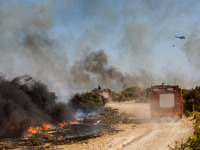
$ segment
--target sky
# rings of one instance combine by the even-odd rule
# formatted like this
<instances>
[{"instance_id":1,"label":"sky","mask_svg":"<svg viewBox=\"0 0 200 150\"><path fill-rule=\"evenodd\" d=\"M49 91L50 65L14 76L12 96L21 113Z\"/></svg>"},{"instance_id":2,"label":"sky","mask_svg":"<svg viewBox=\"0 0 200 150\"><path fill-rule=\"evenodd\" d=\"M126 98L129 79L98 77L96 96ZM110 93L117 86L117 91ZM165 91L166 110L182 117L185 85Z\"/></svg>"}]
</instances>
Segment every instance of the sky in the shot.
<instances>
[{"instance_id":1,"label":"sky","mask_svg":"<svg viewBox=\"0 0 200 150\"><path fill-rule=\"evenodd\" d=\"M163 83L174 85L178 85L183 88L193 88L200 85L200 41L200 1L191 0L119 0L29 0L0 0L0 69L1 75L9 79L27 74L48 84L49 88L60 94L69 94L75 91L84 91L91 90L99 84L104 88L109 88L118 91L130 86L149 87L153 85L157 85ZM175 38L175 36L185 36L186 39Z\"/></svg>"}]
</instances>

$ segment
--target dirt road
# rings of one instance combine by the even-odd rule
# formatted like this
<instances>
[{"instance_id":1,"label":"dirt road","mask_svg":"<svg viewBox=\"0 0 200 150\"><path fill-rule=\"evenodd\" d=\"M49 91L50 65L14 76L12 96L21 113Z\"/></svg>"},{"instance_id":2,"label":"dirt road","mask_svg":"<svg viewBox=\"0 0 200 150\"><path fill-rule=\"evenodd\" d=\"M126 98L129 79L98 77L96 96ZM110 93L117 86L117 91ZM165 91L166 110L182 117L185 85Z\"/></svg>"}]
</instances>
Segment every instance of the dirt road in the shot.
<instances>
[{"instance_id":1,"label":"dirt road","mask_svg":"<svg viewBox=\"0 0 200 150\"><path fill-rule=\"evenodd\" d=\"M126 102L122 103L110 103L106 105L113 108L118 108L120 113L132 114L133 118L131 122L126 124L121 123L116 126L120 131L111 135L109 134L94 139L90 139L85 142L76 143L71 145L65 145L57 147L57 149L84 150L122 150L120 149L127 150L165 150L169 149L168 145L172 146L176 140L180 140L185 139L192 134L192 122L188 118L184 118L178 122L173 122L169 120L165 121L157 122L153 122L150 118L150 109L149 104L142 104L131 102Z\"/></svg>"}]
</instances>

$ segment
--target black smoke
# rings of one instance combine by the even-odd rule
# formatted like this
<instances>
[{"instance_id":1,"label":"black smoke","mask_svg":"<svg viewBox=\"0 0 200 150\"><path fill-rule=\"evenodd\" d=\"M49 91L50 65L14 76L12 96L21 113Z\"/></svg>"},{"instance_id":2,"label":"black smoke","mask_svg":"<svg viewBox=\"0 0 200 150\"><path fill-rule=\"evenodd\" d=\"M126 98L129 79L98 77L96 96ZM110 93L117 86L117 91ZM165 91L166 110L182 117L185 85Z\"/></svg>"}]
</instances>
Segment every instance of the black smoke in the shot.
<instances>
[{"instance_id":1,"label":"black smoke","mask_svg":"<svg viewBox=\"0 0 200 150\"><path fill-rule=\"evenodd\" d=\"M96 51L92 51L85 54L80 60L75 62L71 69L71 73L73 78L73 83L77 83L80 85L81 83L85 84L94 83L103 85L105 87L109 88L113 90L120 90L135 85L143 86L150 85L154 82L154 79L151 73L144 70L145 69L136 70L137 74L132 74L132 75L124 73L121 72L117 67L110 65L109 66L109 61L108 57L104 51L103 50L100 50Z\"/></svg>"},{"instance_id":2,"label":"black smoke","mask_svg":"<svg viewBox=\"0 0 200 150\"><path fill-rule=\"evenodd\" d=\"M129 78L128 75L125 75L121 73L118 69L108 64L108 58L106 54L105 54L103 50L99 50L96 52L91 52L89 53L79 61L75 62L71 69L71 74L73 75L73 79L75 83L79 83L83 82L88 83L92 81L93 80L100 82L98 83L103 83L105 86L107 82L107 86L111 85L113 83L117 83L118 85L118 87L126 87L128 83Z\"/></svg>"},{"instance_id":3,"label":"black smoke","mask_svg":"<svg viewBox=\"0 0 200 150\"><path fill-rule=\"evenodd\" d=\"M70 110L66 104L56 102L56 97L55 93L49 91L47 87L42 82L36 81L31 77L26 75L25 76L17 77L10 81L9 81L2 77L0 77L0 130L0 138L11 137L18 137L23 135L24 131L26 131L29 126L39 126L43 123L58 124L56 123L60 122L64 120L67 122L74 119L72 114Z\"/></svg>"}]
</instances>

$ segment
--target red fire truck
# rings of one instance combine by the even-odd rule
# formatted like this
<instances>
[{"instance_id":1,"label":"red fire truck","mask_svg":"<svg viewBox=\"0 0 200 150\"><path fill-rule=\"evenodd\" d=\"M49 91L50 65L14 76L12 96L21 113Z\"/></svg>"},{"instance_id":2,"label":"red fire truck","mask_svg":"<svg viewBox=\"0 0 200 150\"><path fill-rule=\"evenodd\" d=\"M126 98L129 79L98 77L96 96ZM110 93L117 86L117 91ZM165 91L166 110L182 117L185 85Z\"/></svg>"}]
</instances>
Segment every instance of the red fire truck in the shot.
<instances>
[{"instance_id":1,"label":"red fire truck","mask_svg":"<svg viewBox=\"0 0 200 150\"><path fill-rule=\"evenodd\" d=\"M102 89L99 85L98 88L93 89L92 92L93 93L99 95L103 95L106 99L107 97L108 101L112 101L112 91L109 89Z\"/></svg>"},{"instance_id":2,"label":"red fire truck","mask_svg":"<svg viewBox=\"0 0 200 150\"><path fill-rule=\"evenodd\" d=\"M183 112L183 101L182 90L176 85L177 86L164 85L164 82L162 85L158 85L154 86L151 87L152 95L151 103L150 107L151 113L151 118L155 118L165 116L178 116L181 118L182 118Z\"/></svg>"}]
</instances>

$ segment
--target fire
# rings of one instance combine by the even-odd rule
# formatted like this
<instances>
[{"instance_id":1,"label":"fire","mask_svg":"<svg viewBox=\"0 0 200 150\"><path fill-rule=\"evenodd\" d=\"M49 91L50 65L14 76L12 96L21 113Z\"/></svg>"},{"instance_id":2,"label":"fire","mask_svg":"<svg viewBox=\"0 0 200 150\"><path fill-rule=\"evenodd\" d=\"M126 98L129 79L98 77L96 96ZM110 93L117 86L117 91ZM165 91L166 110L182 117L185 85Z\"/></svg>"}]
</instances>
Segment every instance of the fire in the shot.
<instances>
[{"instance_id":1,"label":"fire","mask_svg":"<svg viewBox=\"0 0 200 150\"><path fill-rule=\"evenodd\" d=\"M41 127L29 127L28 130L29 135L36 134L39 130L44 131L49 130L47 129L52 129L52 125L44 123L43 122L43 126Z\"/></svg>"},{"instance_id":2,"label":"fire","mask_svg":"<svg viewBox=\"0 0 200 150\"><path fill-rule=\"evenodd\" d=\"M67 123L64 121L60 123L57 124L62 127L66 125L68 125L68 123Z\"/></svg>"},{"instance_id":3,"label":"fire","mask_svg":"<svg viewBox=\"0 0 200 150\"><path fill-rule=\"evenodd\" d=\"M43 126L42 130L47 131L45 130L52 129L52 126L49 124L44 123Z\"/></svg>"},{"instance_id":4,"label":"fire","mask_svg":"<svg viewBox=\"0 0 200 150\"><path fill-rule=\"evenodd\" d=\"M75 121L69 123L70 125L77 124L77 120L73 120Z\"/></svg>"},{"instance_id":5,"label":"fire","mask_svg":"<svg viewBox=\"0 0 200 150\"><path fill-rule=\"evenodd\" d=\"M57 124L62 127L66 125L70 125L77 124L77 120L73 120L75 121L67 123L64 121L60 123Z\"/></svg>"},{"instance_id":6,"label":"fire","mask_svg":"<svg viewBox=\"0 0 200 150\"><path fill-rule=\"evenodd\" d=\"M44 123L43 123L42 127L37 127L39 126L35 127L29 127L28 130L29 135L35 134L40 131L45 131L51 129L52 129L52 125ZM67 123L64 121L60 123L57 124L62 127L66 125L70 125L77 124L77 120L74 120L74 121Z\"/></svg>"},{"instance_id":7,"label":"fire","mask_svg":"<svg viewBox=\"0 0 200 150\"><path fill-rule=\"evenodd\" d=\"M29 127L28 132L30 135L37 133L39 129L39 127Z\"/></svg>"}]
</instances>

